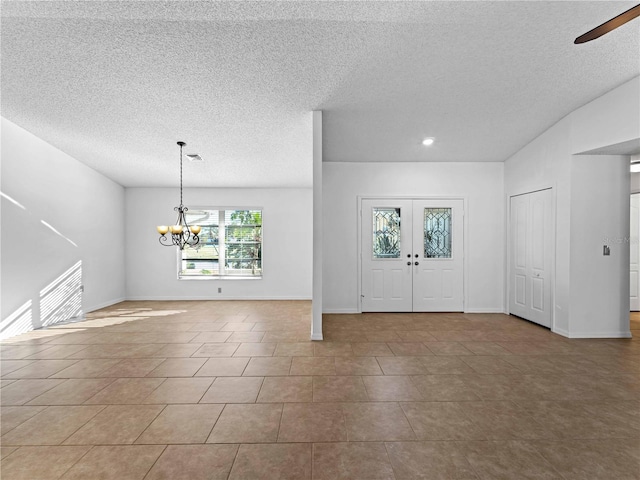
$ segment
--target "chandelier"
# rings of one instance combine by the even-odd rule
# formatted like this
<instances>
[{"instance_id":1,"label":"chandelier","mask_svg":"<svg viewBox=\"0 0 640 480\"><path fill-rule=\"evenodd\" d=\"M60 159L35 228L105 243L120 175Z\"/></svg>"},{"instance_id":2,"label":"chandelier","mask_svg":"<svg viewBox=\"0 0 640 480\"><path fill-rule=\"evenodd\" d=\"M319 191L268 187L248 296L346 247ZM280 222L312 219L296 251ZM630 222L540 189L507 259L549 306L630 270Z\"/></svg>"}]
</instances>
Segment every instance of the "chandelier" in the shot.
<instances>
[{"instance_id":1,"label":"chandelier","mask_svg":"<svg viewBox=\"0 0 640 480\"><path fill-rule=\"evenodd\" d=\"M183 162L183 155L182 150L186 143L179 141L177 143L180 147L180 202L179 206L173 209L179 213L177 219L174 225L169 226L165 225L157 226L157 230L160 235L159 240L160 244L164 246L177 246L181 251L186 246L195 246L199 244L199 239L198 235L201 231L201 227L196 225L190 226L187 223L185 214L189 209L183 205L182 164ZM167 239L167 233L172 234Z\"/></svg>"}]
</instances>

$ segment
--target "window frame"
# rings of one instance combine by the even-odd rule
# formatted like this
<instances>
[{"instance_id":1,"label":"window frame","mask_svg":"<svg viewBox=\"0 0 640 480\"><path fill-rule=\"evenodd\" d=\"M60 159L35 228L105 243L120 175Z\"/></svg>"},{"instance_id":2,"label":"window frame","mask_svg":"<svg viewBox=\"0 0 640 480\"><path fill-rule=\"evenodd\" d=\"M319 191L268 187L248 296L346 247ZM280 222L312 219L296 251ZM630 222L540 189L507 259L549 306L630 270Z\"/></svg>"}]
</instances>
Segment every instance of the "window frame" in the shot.
<instances>
[{"instance_id":1,"label":"window frame","mask_svg":"<svg viewBox=\"0 0 640 480\"><path fill-rule=\"evenodd\" d=\"M240 207L226 206L215 207L209 206L193 206L189 209L194 212L203 211L218 211L218 240L217 244L220 252L226 250L226 236L225 232L226 228L225 216L227 211L259 211L261 220L260 229L260 240L259 244L260 252L260 274L253 275L249 274L230 274L225 272L226 268L224 262L222 266L218 262L218 274L182 275L182 262L189 259L183 259L183 250L177 249L176 260L176 265L177 279L189 281L194 280L198 281L205 280L261 280L264 275L263 251L264 247L264 208L259 206L244 206ZM192 214L188 210L187 215Z\"/></svg>"}]
</instances>

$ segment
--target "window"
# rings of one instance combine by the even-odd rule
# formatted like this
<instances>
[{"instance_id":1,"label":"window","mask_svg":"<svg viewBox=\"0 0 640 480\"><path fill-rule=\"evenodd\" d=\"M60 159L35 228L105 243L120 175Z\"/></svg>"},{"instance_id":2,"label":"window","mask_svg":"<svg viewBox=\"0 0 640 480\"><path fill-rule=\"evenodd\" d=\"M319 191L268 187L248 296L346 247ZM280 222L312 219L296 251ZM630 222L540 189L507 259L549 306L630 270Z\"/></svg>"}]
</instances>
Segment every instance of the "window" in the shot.
<instances>
[{"instance_id":1,"label":"window","mask_svg":"<svg viewBox=\"0 0 640 480\"><path fill-rule=\"evenodd\" d=\"M187 247L179 253L179 278L262 277L262 209L219 209L199 209L189 210L186 215L188 225L201 225L200 242L196 247Z\"/></svg>"}]
</instances>

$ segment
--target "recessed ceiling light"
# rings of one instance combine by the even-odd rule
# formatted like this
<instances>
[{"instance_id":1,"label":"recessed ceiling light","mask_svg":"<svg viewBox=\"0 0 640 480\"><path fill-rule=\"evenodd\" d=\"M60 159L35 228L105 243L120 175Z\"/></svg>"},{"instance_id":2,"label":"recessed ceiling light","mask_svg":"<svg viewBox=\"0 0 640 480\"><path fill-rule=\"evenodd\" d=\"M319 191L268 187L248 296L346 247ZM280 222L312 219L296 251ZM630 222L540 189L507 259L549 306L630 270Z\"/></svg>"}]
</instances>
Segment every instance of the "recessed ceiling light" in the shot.
<instances>
[{"instance_id":1,"label":"recessed ceiling light","mask_svg":"<svg viewBox=\"0 0 640 480\"><path fill-rule=\"evenodd\" d=\"M423 145L428 146L432 145L434 143L435 139L432 137L427 137L429 138L425 138L422 142Z\"/></svg>"},{"instance_id":2,"label":"recessed ceiling light","mask_svg":"<svg viewBox=\"0 0 640 480\"><path fill-rule=\"evenodd\" d=\"M202 162L203 160L203 159L200 155L196 154L188 154L186 155L189 160L193 162Z\"/></svg>"}]
</instances>

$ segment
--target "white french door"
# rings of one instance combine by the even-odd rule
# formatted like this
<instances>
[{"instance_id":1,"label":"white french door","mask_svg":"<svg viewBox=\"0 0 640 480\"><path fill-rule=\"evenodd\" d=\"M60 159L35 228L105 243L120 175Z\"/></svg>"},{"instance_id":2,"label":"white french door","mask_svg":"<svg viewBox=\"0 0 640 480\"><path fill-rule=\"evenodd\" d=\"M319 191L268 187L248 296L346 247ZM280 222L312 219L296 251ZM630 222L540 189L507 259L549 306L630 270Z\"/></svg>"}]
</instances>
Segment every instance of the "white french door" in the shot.
<instances>
[{"instance_id":1,"label":"white french door","mask_svg":"<svg viewBox=\"0 0 640 480\"><path fill-rule=\"evenodd\" d=\"M362 312L392 312L463 311L463 199L388 199L367 199L362 201L362 267L361 271L362 287Z\"/></svg>"},{"instance_id":2,"label":"white french door","mask_svg":"<svg viewBox=\"0 0 640 480\"><path fill-rule=\"evenodd\" d=\"M552 189L538 191L511 197L510 206L510 254L509 297L509 313L516 315L547 327L551 327L552 310L551 293L551 280L553 241L552 220Z\"/></svg>"}]
</instances>

